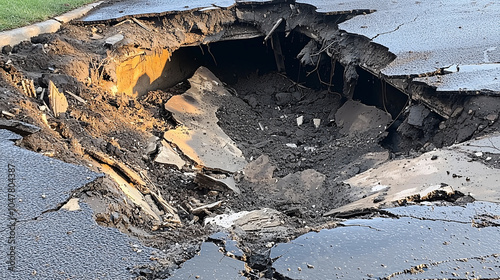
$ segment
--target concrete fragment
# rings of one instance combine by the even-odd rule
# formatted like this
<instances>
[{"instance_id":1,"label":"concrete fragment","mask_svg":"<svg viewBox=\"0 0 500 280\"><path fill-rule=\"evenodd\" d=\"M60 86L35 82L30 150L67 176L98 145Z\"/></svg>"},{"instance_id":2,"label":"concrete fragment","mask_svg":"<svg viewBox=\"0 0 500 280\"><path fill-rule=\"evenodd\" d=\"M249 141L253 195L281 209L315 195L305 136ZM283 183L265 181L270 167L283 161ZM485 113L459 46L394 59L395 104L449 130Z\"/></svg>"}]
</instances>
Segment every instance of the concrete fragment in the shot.
<instances>
[{"instance_id":1,"label":"concrete fragment","mask_svg":"<svg viewBox=\"0 0 500 280\"><path fill-rule=\"evenodd\" d=\"M308 196L313 193L318 193L324 182L326 178L326 176L312 169L308 169L303 171L290 174L280 179L276 184L274 191L281 194L283 198L290 202L302 202L303 198Z\"/></svg>"},{"instance_id":2,"label":"concrete fragment","mask_svg":"<svg viewBox=\"0 0 500 280\"><path fill-rule=\"evenodd\" d=\"M157 142L159 139L159 138L153 135L148 140L147 145L145 151L145 153L148 157L157 151Z\"/></svg>"},{"instance_id":3,"label":"concrete fragment","mask_svg":"<svg viewBox=\"0 0 500 280\"><path fill-rule=\"evenodd\" d=\"M205 220L205 225L210 224L219 226L225 228L230 228L234 225L235 221L248 214L250 212L248 211L243 211L239 212L230 214L224 214L218 215L214 217L207 217Z\"/></svg>"},{"instance_id":4,"label":"concrete fragment","mask_svg":"<svg viewBox=\"0 0 500 280\"><path fill-rule=\"evenodd\" d=\"M242 275L242 271L245 271L245 263L241 261L232 258L226 257L221 253L218 246L211 242L202 242L200 252L193 258L185 262L179 270L173 272L173 275L168 278L172 280L201 279L214 279L243 280L248 278Z\"/></svg>"},{"instance_id":5,"label":"concrete fragment","mask_svg":"<svg viewBox=\"0 0 500 280\"><path fill-rule=\"evenodd\" d=\"M373 136L377 136L385 132L386 126L392 121L390 114L379 109L373 106L368 106L356 101L349 100L340 108L335 115L336 124L341 128L340 132L345 135L354 134L368 134Z\"/></svg>"},{"instance_id":6,"label":"concrete fragment","mask_svg":"<svg viewBox=\"0 0 500 280\"><path fill-rule=\"evenodd\" d=\"M158 153L154 160L155 162L170 165L176 166L180 171L182 168L185 164L186 163L170 145L164 140L163 141L162 139L160 148Z\"/></svg>"},{"instance_id":7,"label":"concrete fragment","mask_svg":"<svg viewBox=\"0 0 500 280\"><path fill-rule=\"evenodd\" d=\"M13 132L22 136L26 136L37 132L40 131L40 128L34 125L30 124L20 121L16 120L12 120L0 119L0 129L5 129Z\"/></svg>"},{"instance_id":8,"label":"concrete fragment","mask_svg":"<svg viewBox=\"0 0 500 280\"><path fill-rule=\"evenodd\" d=\"M219 80L206 68L200 67L193 76L189 80L191 88L183 94L173 96L165 105L165 109L172 112L173 118L183 126L165 132L164 138L170 142L175 144L185 155L194 161L199 165L209 169L231 172L235 172L243 169L247 163L241 151L233 140L229 138L217 124L218 120L216 114L220 101L221 97L230 95Z\"/></svg>"},{"instance_id":9,"label":"concrete fragment","mask_svg":"<svg viewBox=\"0 0 500 280\"><path fill-rule=\"evenodd\" d=\"M278 274L285 279L459 279L466 279L467 272L489 279L497 279L499 274L495 269L489 269L500 264L496 247L490 244L498 244L500 228L495 225L499 219L492 219L490 224L486 223L474 226L480 213L493 217L498 214L497 204L491 204L484 209L475 205L463 207L413 206L411 211L395 207L397 219L390 218L356 219L342 222L340 226L333 229L307 233L288 243L277 244L271 249L270 258L275 260L272 265ZM315 269L289 269L303 266L307 264L313 265ZM453 276L457 272L461 273L462 277Z\"/></svg>"},{"instance_id":10,"label":"concrete fragment","mask_svg":"<svg viewBox=\"0 0 500 280\"><path fill-rule=\"evenodd\" d=\"M106 45L111 47L116 45L118 43L124 39L124 35L120 34L116 34L112 36L107 38L105 42Z\"/></svg>"},{"instance_id":11,"label":"concrete fragment","mask_svg":"<svg viewBox=\"0 0 500 280\"><path fill-rule=\"evenodd\" d=\"M61 209L64 209L68 211L76 211L81 210L79 203L79 198L71 198L66 204L61 207Z\"/></svg>"},{"instance_id":12,"label":"concrete fragment","mask_svg":"<svg viewBox=\"0 0 500 280\"><path fill-rule=\"evenodd\" d=\"M20 42L29 40L32 37L45 33L53 33L59 30L61 23L53 19L38 23L28 26L6 31L0 33L0 47L7 46L7 45L14 46L20 43Z\"/></svg>"},{"instance_id":13,"label":"concrete fragment","mask_svg":"<svg viewBox=\"0 0 500 280\"><path fill-rule=\"evenodd\" d=\"M270 164L268 155L261 155L255 160L249 163L244 169L245 179L253 183L265 182L269 182L273 180L273 173L276 167Z\"/></svg>"},{"instance_id":14,"label":"concrete fragment","mask_svg":"<svg viewBox=\"0 0 500 280\"><path fill-rule=\"evenodd\" d=\"M68 107L68 103L66 98L64 94L60 92L59 91L52 81L49 81L49 104L50 108L56 117L58 117L61 113L65 113L67 111Z\"/></svg>"},{"instance_id":15,"label":"concrete fragment","mask_svg":"<svg viewBox=\"0 0 500 280\"><path fill-rule=\"evenodd\" d=\"M283 224L280 212L273 209L268 208L252 211L242 217L234 221L234 226L240 228L245 231L256 231L278 227Z\"/></svg>"},{"instance_id":16,"label":"concrete fragment","mask_svg":"<svg viewBox=\"0 0 500 280\"><path fill-rule=\"evenodd\" d=\"M200 172L197 172L194 182L198 184L199 187L213 190L222 191L226 191L230 190L237 194L241 194L241 190L237 187L234 178L231 176L225 176L225 178L217 178L213 176L210 176Z\"/></svg>"}]
</instances>

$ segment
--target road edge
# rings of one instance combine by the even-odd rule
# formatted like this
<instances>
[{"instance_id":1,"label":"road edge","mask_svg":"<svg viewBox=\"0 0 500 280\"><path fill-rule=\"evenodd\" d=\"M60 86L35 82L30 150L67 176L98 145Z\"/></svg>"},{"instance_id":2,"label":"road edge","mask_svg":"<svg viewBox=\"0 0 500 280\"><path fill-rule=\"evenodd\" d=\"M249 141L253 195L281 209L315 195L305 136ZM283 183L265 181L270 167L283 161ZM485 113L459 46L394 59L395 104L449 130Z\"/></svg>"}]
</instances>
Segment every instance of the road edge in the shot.
<instances>
[{"instance_id":1,"label":"road edge","mask_svg":"<svg viewBox=\"0 0 500 280\"><path fill-rule=\"evenodd\" d=\"M57 32L60 28L62 24L70 22L70 21L83 16L91 10L96 7L103 3L105 1L97 1L99 2L92 3L68 12L45 21L14 29L0 32L0 49L8 45L13 46L18 44L24 41L29 40L33 37L37 36L44 33L53 33Z\"/></svg>"}]
</instances>

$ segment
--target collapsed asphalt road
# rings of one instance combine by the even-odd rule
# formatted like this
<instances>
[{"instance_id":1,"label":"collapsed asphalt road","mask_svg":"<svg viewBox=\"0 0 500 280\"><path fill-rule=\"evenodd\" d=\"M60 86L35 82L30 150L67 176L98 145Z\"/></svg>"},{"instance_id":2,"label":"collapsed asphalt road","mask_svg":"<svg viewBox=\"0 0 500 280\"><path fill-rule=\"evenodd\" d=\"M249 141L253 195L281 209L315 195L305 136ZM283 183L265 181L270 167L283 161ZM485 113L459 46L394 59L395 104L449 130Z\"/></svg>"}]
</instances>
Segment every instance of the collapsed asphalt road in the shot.
<instances>
[{"instance_id":1,"label":"collapsed asphalt road","mask_svg":"<svg viewBox=\"0 0 500 280\"><path fill-rule=\"evenodd\" d=\"M402 1L395 3L316 1L231 1L212 3L201 1L184 6L166 1L108 1L74 24L65 24L58 33L38 36L16 46L3 48L0 60L0 110L0 159L5 171L0 176L3 198L1 251L5 258L0 267L4 279L427 279L495 279L499 277L498 184L499 153L498 118L499 67L498 29L494 24L500 7L487 1L444 3ZM435 23L440 17L457 19ZM437 32L421 32L431 26Z\"/></svg>"}]
</instances>

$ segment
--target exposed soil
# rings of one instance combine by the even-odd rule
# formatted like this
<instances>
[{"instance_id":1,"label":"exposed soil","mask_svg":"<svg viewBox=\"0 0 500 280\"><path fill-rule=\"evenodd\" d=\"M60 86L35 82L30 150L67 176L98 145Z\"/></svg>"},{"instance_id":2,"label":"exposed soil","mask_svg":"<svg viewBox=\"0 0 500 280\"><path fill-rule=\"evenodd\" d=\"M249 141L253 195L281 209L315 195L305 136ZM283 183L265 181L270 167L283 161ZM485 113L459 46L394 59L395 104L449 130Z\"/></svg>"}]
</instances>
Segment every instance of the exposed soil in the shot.
<instances>
[{"instance_id":1,"label":"exposed soil","mask_svg":"<svg viewBox=\"0 0 500 280\"><path fill-rule=\"evenodd\" d=\"M115 182L108 177L98 179L75 194L94 208L96 221L101 225L115 227L125 233L137 237L147 245L166 250L167 258L161 261L161 266L144 272L152 278L166 276L169 270L195 254L200 242L221 229L211 225L204 225L204 217L225 213L270 208L282 211L285 230L246 233L240 231L232 232L249 257L265 253L269 242L287 241L307 231L334 226L332 219L322 217L323 213L348 203L359 196L341 181L364 171L391 157L415 156L424 151L461 141L497 129L496 100L488 97L477 98L458 109L454 117L446 120L434 113L429 114L426 127L412 127L407 125L403 133L395 129L404 123L407 112L401 113L390 128L391 134L342 134L335 120L335 113L350 96L343 93L334 92L330 86L299 84L275 70L240 73L238 77L225 80L233 94L222 99L217 114L219 125L237 144L249 163L268 155L270 165L275 167L272 177L265 180L253 180L240 173L237 177L237 185L243 192L239 195L226 191L216 191L199 188L190 172L197 170L192 161L183 156L188 163L182 170L153 162L156 152L146 153L152 135L162 139L164 132L178 125L163 107L170 97L184 93L189 87L189 82L184 81L170 88L152 90L141 96L130 96L109 90L118 78L111 69L127 52L127 48L104 47L102 38L121 32L131 41L121 42L135 51L139 49L148 53L160 46L174 50L182 43L191 44L206 35L221 30L224 22L233 20L234 14L228 11L218 11L205 17L183 18L177 15L164 17L158 23L153 20L146 22L155 32L148 32L138 25L127 23L117 26L106 24L84 25L64 25L59 33L40 36L14 47L12 53L0 54L0 110L13 114L15 119L39 126L42 130L17 142L20 146L66 162L87 166L97 172L101 172L88 150L101 152L150 179L152 191L160 191L165 200L178 210L182 225L154 228L154 222L131 203L124 203L123 195ZM69 91L84 99L83 103L68 95L69 110L57 118L48 108L47 89L49 80L53 81L61 91ZM314 175L325 180L318 188L311 189L288 176L315 169ZM222 200L222 206L207 213L194 215L184 206L194 199L205 205ZM43 99L39 91L36 98L23 95L21 80L34 79L35 87L46 91ZM174 26L183 30L189 20L197 22L201 32L163 33ZM320 127L315 127L313 119L321 119ZM303 122L299 127L296 120L303 116ZM205 30L199 22L205 22ZM493 107L485 111L484 106Z\"/></svg>"}]
</instances>

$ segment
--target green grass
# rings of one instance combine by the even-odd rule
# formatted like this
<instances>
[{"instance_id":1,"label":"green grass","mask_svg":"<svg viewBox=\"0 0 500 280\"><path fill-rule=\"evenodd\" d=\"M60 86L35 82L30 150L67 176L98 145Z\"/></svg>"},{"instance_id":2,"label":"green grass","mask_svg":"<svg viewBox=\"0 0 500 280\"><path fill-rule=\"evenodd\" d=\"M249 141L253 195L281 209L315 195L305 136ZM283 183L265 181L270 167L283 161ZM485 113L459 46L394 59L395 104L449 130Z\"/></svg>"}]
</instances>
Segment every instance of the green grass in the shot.
<instances>
[{"instance_id":1,"label":"green grass","mask_svg":"<svg viewBox=\"0 0 500 280\"><path fill-rule=\"evenodd\" d=\"M89 3L95 2L97 0L0 0L0 31L11 29L31 24L32 23L43 21Z\"/></svg>"}]
</instances>

